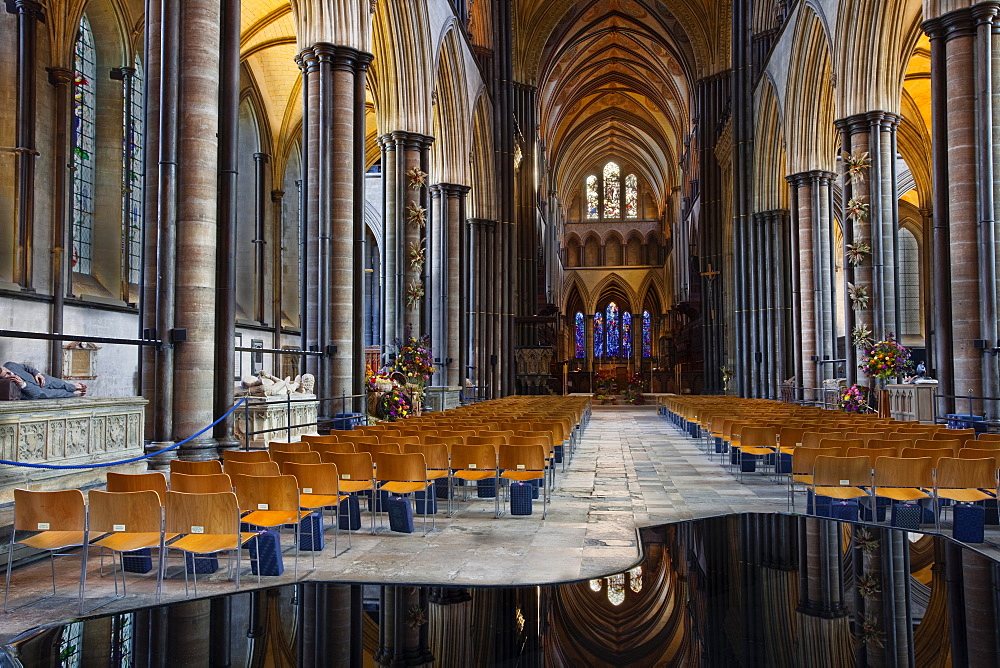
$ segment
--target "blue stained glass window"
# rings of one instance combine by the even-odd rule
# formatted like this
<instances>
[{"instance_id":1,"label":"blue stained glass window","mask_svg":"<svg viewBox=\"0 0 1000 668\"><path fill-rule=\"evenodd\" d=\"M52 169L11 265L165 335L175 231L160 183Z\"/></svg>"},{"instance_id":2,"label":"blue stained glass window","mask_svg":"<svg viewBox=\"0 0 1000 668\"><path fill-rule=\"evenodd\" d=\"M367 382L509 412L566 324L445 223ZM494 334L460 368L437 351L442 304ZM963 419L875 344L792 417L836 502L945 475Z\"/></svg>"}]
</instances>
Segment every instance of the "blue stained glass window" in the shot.
<instances>
[{"instance_id":1,"label":"blue stained glass window","mask_svg":"<svg viewBox=\"0 0 1000 668\"><path fill-rule=\"evenodd\" d=\"M622 333L622 356L626 358L631 358L633 349L632 338L632 315L628 310L622 313L621 321Z\"/></svg>"},{"instance_id":2,"label":"blue stained glass window","mask_svg":"<svg viewBox=\"0 0 1000 668\"><path fill-rule=\"evenodd\" d=\"M619 313L617 305L614 301L607 306L606 313L606 324L607 328L606 345L606 357L619 357L620 332L619 327Z\"/></svg>"},{"instance_id":3,"label":"blue stained glass window","mask_svg":"<svg viewBox=\"0 0 1000 668\"><path fill-rule=\"evenodd\" d=\"M651 317L649 311L643 311L642 318L642 357L651 357Z\"/></svg>"},{"instance_id":4,"label":"blue stained glass window","mask_svg":"<svg viewBox=\"0 0 1000 668\"><path fill-rule=\"evenodd\" d=\"M74 67L72 137L73 196L72 207L72 270L84 274L92 274L92 240L94 209L95 139L96 54L93 35L88 19L85 14L81 19L74 47Z\"/></svg>"},{"instance_id":5,"label":"blue stained glass window","mask_svg":"<svg viewBox=\"0 0 1000 668\"><path fill-rule=\"evenodd\" d=\"M596 359L604 356L604 323L603 314L597 313L594 317L594 358Z\"/></svg>"},{"instance_id":6,"label":"blue stained glass window","mask_svg":"<svg viewBox=\"0 0 1000 668\"><path fill-rule=\"evenodd\" d=\"M577 312L575 316L575 358L584 358L586 346L585 337L585 321L584 316L581 312Z\"/></svg>"}]
</instances>

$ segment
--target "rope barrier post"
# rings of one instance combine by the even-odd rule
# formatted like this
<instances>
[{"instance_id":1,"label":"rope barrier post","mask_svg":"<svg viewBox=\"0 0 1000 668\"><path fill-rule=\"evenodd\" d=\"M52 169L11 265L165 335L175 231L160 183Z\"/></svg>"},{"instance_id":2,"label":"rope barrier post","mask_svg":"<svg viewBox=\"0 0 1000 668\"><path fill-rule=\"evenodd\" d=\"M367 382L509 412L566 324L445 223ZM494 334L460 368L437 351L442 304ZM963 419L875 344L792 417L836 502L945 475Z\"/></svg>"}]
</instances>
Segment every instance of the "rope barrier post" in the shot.
<instances>
[{"instance_id":1,"label":"rope barrier post","mask_svg":"<svg viewBox=\"0 0 1000 668\"><path fill-rule=\"evenodd\" d=\"M343 424L348 421L346 407L346 392L342 387L342 398L341 396L342 405L340 413L342 422L341 423L342 426L346 426ZM338 424L334 420L334 425Z\"/></svg>"},{"instance_id":2,"label":"rope barrier post","mask_svg":"<svg viewBox=\"0 0 1000 668\"><path fill-rule=\"evenodd\" d=\"M289 443L292 442L291 429L291 394L288 392L286 392L286 418L287 436L287 440Z\"/></svg>"},{"instance_id":3,"label":"rope barrier post","mask_svg":"<svg viewBox=\"0 0 1000 668\"><path fill-rule=\"evenodd\" d=\"M244 405L244 410L245 432L244 436L245 440L245 445L244 450L249 452L250 434L250 421L249 402L245 396Z\"/></svg>"}]
</instances>

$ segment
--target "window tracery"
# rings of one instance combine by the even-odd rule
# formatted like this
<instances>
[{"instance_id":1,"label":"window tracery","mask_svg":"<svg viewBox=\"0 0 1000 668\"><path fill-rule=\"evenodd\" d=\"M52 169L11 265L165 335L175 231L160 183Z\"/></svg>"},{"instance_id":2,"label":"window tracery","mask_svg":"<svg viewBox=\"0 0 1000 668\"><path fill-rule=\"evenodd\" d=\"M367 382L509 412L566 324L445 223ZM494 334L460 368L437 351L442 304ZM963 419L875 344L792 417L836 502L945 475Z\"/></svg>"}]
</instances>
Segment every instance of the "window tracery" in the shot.
<instances>
[{"instance_id":1,"label":"window tracery","mask_svg":"<svg viewBox=\"0 0 1000 668\"><path fill-rule=\"evenodd\" d=\"M598 179L596 175L592 175L587 178L586 182L587 216L588 219L597 219L599 216L599 200Z\"/></svg>"},{"instance_id":2,"label":"window tracery","mask_svg":"<svg viewBox=\"0 0 1000 668\"><path fill-rule=\"evenodd\" d=\"M71 230L72 236L72 254L71 264L74 271L85 274L92 274L93 249L94 183L96 108L96 56L93 33L87 15L82 15L74 47L73 113L71 134L72 158L72 183L73 193Z\"/></svg>"},{"instance_id":3,"label":"window tracery","mask_svg":"<svg viewBox=\"0 0 1000 668\"><path fill-rule=\"evenodd\" d=\"M618 164L613 161L609 161L603 168L604 203L603 218L621 218L620 200L621 196L620 189L620 169Z\"/></svg>"},{"instance_id":4,"label":"window tracery","mask_svg":"<svg viewBox=\"0 0 1000 668\"><path fill-rule=\"evenodd\" d=\"M577 312L575 316L575 358L584 358L586 354L585 329L585 319L582 312Z\"/></svg>"}]
</instances>

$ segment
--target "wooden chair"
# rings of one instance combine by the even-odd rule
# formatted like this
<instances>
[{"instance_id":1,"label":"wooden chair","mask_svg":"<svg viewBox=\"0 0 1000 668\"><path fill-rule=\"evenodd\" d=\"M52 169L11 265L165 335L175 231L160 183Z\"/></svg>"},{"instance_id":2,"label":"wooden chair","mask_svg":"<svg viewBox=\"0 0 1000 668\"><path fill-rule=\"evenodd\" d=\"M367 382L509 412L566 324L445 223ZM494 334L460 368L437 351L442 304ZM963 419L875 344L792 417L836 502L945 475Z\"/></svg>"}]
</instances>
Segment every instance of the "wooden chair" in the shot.
<instances>
[{"instance_id":1,"label":"wooden chair","mask_svg":"<svg viewBox=\"0 0 1000 668\"><path fill-rule=\"evenodd\" d=\"M545 458L546 451L543 445L505 445L500 446L498 468L500 480L505 480L527 482L533 480L540 480L544 483L546 463ZM542 496L543 500L543 520L547 517L548 490L547 486L543 484ZM499 498L501 491L498 487L497 492L497 498Z\"/></svg>"},{"instance_id":2,"label":"wooden chair","mask_svg":"<svg viewBox=\"0 0 1000 668\"><path fill-rule=\"evenodd\" d=\"M322 455L324 453L355 453L357 449L355 444L351 442L322 442L313 444L314 450Z\"/></svg>"},{"instance_id":3,"label":"wooden chair","mask_svg":"<svg viewBox=\"0 0 1000 668\"><path fill-rule=\"evenodd\" d=\"M967 448L960 449L958 457L964 459L978 459L991 458L995 461L997 470L1000 470L1000 449L986 448Z\"/></svg>"},{"instance_id":4,"label":"wooden chair","mask_svg":"<svg viewBox=\"0 0 1000 668\"><path fill-rule=\"evenodd\" d=\"M495 482L497 478L497 453L493 445L489 444L478 445L472 444L459 444L452 447L451 452L449 497L453 496L455 479L471 482L477 482L492 478ZM496 508L495 513L499 513L499 497L495 495L496 501Z\"/></svg>"},{"instance_id":5,"label":"wooden chair","mask_svg":"<svg viewBox=\"0 0 1000 668\"><path fill-rule=\"evenodd\" d=\"M1000 443L1000 433L979 433L976 440L980 443L993 442ZM986 446L978 445L975 447L992 447L990 446Z\"/></svg>"},{"instance_id":6,"label":"wooden chair","mask_svg":"<svg viewBox=\"0 0 1000 668\"><path fill-rule=\"evenodd\" d=\"M920 439L913 442L913 447L917 449L951 449L956 457L964 442L957 439Z\"/></svg>"},{"instance_id":7,"label":"wooden chair","mask_svg":"<svg viewBox=\"0 0 1000 668\"><path fill-rule=\"evenodd\" d=\"M222 473L206 475L192 475L180 473L173 473L170 478L171 490L186 493L218 493L232 491L233 487L231 479L229 475Z\"/></svg>"},{"instance_id":8,"label":"wooden chair","mask_svg":"<svg viewBox=\"0 0 1000 668\"><path fill-rule=\"evenodd\" d=\"M949 440L956 439L962 441L969 437L976 438L976 432L974 428L969 428L967 429L943 429L938 431L933 434L933 439L940 440Z\"/></svg>"},{"instance_id":9,"label":"wooden chair","mask_svg":"<svg viewBox=\"0 0 1000 668\"><path fill-rule=\"evenodd\" d=\"M888 498L894 501L912 502L932 498L924 489L933 489L933 459L929 456L911 458L901 457L881 457L876 460L872 493L872 508L876 507L877 497Z\"/></svg>"},{"instance_id":10,"label":"wooden chair","mask_svg":"<svg viewBox=\"0 0 1000 668\"><path fill-rule=\"evenodd\" d=\"M241 532L239 508L236 495L232 492L193 494L170 490L166 495L166 510L165 533L181 536L175 541L164 545L166 554L172 549L191 554L193 559L202 554L215 554L225 551L236 552L235 584L238 591L240 581L242 548L257 532ZM197 569L193 569L194 590L197 597ZM186 597L188 593L188 569L184 568Z\"/></svg>"},{"instance_id":11,"label":"wooden chair","mask_svg":"<svg viewBox=\"0 0 1000 668\"><path fill-rule=\"evenodd\" d=\"M450 453L451 448L456 445L463 444L465 440L464 437L450 436L442 436L429 436L425 439L424 443L428 445L433 445L437 444L444 445L447 447Z\"/></svg>"},{"instance_id":12,"label":"wooden chair","mask_svg":"<svg viewBox=\"0 0 1000 668\"><path fill-rule=\"evenodd\" d=\"M252 463L259 462L266 462L272 460L269 451L265 450L241 450L229 449L222 452L223 456L222 460L224 465L230 462Z\"/></svg>"},{"instance_id":13,"label":"wooden chair","mask_svg":"<svg viewBox=\"0 0 1000 668\"><path fill-rule=\"evenodd\" d=\"M414 435L409 435L405 436L379 436L379 445L393 444L397 445L400 452L402 452L405 446L412 445L418 445L421 443L421 439Z\"/></svg>"},{"instance_id":14,"label":"wooden chair","mask_svg":"<svg viewBox=\"0 0 1000 668\"><path fill-rule=\"evenodd\" d=\"M807 487L811 487L813 483L813 471L815 459L820 456L844 456L843 448L796 447L792 452L791 472L787 475L788 487L788 508L794 512L794 496L796 483Z\"/></svg>"},{"instance_id":15,"label":"wooden chair","mask_svg":"<svg viewBox=\"0 0 1000 668\"><path fill-rule=\"evenodd\" d=\"M285 524L294 524L295 558L295 580L297 576L301 522L311 511L300 510L298 483L293 475L268 475L262 476L238 474L233 477L234 487L241 511L247 513L240 518L243 523L267 529L279 529ZM315 551L312 551L313 567L315 567Z\"/></svg>"},{"instance_id":16,"label":"wooden chair","mask_svg":"<svg viewBox=\"0 0 1000 668\"><path fill-rule=\"evenodd\" d=\"M167 489L167 481L165 476L162 472L156 471L134 474L128 474L108 471L106 475L107 479L106 492L124 492L153 491L157 493L161 506Z\"/></svg>"},{"instance_id":17,"label":"wooden chair","mask_svg":"<svg viewBox=\"0 0 1000 668\"><path fill-rule=\"evenodd\" d=\"M500 445L506 444L506 438L502 436L483 435L466 438L466 445L489 445L493 447L494 451L498 453Z\"/></svg>"},{"instance_id":18,"label":"wooden chair","mask_svg":"<svg viewBox=\"0 0 1000 668\"><path fill-rule=\"evenodd\" d=\"M820 439L818 446L820 448L829 448L834 447L839 448L846 452L847 449L852 448L859 448L864 447L864 439L850 439L843 437L838 438L826 438Z\"/></svg>"},{"instance_id":19,"label":"wooden chair","mask_svg":"<svg viewBox=\"0 0 1000 668\"><path fill-rule=\"evenodd\" d=\"M378 490L402 496L419 491L428 492L430 482L427 475L427 470L424 456L419 453L401 454L383 453L375 454L376 485ZM428 534L427 523L428 509L431 504L424 502L424 536ZM432 530L434 525L432 518Z\"/></svg>"},{"instance_id":20,"label":"wooden chair","mask_svg":"<svg viewBox=\"0 0 1000 668\"><path fill-rule=\"evenodd\" d=\"M863 448L853 447L847 449L846 454L847 457L867 456L870 461L870 467L874 468L876 461L878 457L896 457L898 454L898 449L895 447L877 448Z\"/></svg>"},{"instance_id":21,"label":"wooden chair","mask_svg":"<svg viewBox=\"0 0 1000 668\"><path fill-rule=\"evenodd\" d=\"M321 463L321 456L319 452L308 451L302 452L288 452L279 451L271 453L282 474L286 474L285 468L290 463L313 464L317 464Z\"/></svg>"},{"instance_id":22,"label":"wooden chair","mask_svg":"<svg viewBox=\"0 0 1000 668\"><path fill-rule=\"evenodd\" d=\"M457 437L463 439L463 441L469 437L473 437L478 435L478 430L464 429L453 429L449 430L438 430L438 437Z\"/></svg>"},{"instance_id":23,"label":"wooden chair","mask_svg":"<svg viewBox=\"0 0 1000 668\"><path fill-rule=\"evenodd\" d=\"M872 470L871 461L868 456L836 457L821 455L815 459L812 482L813 498L813 514L816 514L815 507L816 496L820 495L840 499L855 499L868 496L869 492L865 488L870 488L872 483Z\"/></svg>"},{"instance_id":24,"label":"wooden chair","mask_svg":"<svg viewBox=\"0 0 1000 668\"><path fill-rule=\"evenodd\" d=\"M345 494L365 492L369 495L374 495L375 478L372 454L368 452L360 452L356 453L322 453L322 463L332 463L337 466L339 477L339 493ZM375 533L374 518L375 512L371 512L371 533Z\"/></svg>"},{"instance_id":25,"label":"wooden chair","mask_svg":"<svg viewBox=\"0 0 1000 668\"><path fill-rule=\"evenodd\" d=\"M305 442L292 442L288 443L280 442L273 442L268 446L274 460L274 453L280 452L287 453L294 453L309 452L313 449L311 443Z\"/></svg>"},{"instance_id":26,"label":"wooden chair","mask_svg":"<svg viewBox=\"0 0 1000 668\"><path fill-rule=\"evenodd\" d=\"M339 514L340 502L348 497L340 492L340 480L337 466L332 463L304 463L288 462L285 468L285 473L294 476L298 484L299 490L299 503L301 508L320 512L321 524L321 531L324 524L324 509L331 506L335 509L333 526L335 531L334 553L335 557L339 556L338 548L339 528ZM350 543L350 531L348 537Z\"/></svg>"},{"instance_id":27,"label":"wooden chair","mask_svg":"<svg viewBox=\"0 0 1000 668\"><path fill-rule=\"evenodd\" d=\"M510 443L510 445L537 445L542 446L545 450L546 468L550 489L554 488L555 470L555 453L550 434L546 433L530 432L518 431Z\"/></svg>"},{"instance_id":28,"label":"wooden chair","mask_svg":"<svg viewBox=\"0 0 1000 668\"><path fill-rule=\"evenodd\" d=\"M118 553L121 570L122 588L120 595L118 589L118 567L113 569L115 596L111 600L127 597L126 580L123 553L137 550L158 548L158 557L156 595L159 602L162 586L164 542L175 536L163 536L163 516L161 504L165 501L166 489L161 493L150 490L108 491L92 490L88 496L90 534L100 536L91 546L109 550L113 556ZM82 588L86 587L86 572L84 570Z\"/></svg>"},{"instance_id":29,"label":"wooden chair","mask_svg":"<svg viewBox=\"0 0 1000 668\"><path fill-rule=\"evenodd\" d=\"M950 448L931 449L927 448L912 448L904 448L900 449L899 457L908 459L930 457L932 461L932 468L936 468L939 460L944 457L953 457L957 454Z\"/></svg>"},{"instance_id":30,"label":"wooden chair","mask_svg":"<svg viewBox=\"0 0 1000 668\"><path fill-rule=\"evenodd\" d=\"M278 466L275 462L269 460L264 462L246 462L232 461L224 463L224 472L231 477L238 474L251 475L280 475L280 470Z\"/></svg>"},{"instance_id":31,"label":"wooden chair","mask_svg":"<svg viewBox=\"0 0 1000 668\"><path fill-rule=\"evenodd\" d=\"M190 461L174 459L170 461L170 468L171 474L178 473L189 475L205 475L220 474L224 471L220 460L194 461Z\"/></svg>"},{"instance_id":32,"label":"wooden chair","mask_svg":"<svg viewBox=\"0 0 1000 668\"><path fill-rule=\"evenodd\" d=\"M944 457L937 462L934 490L937 526L940 531L940 498L949 499L957 503L971 503L998 498L997 459L993 456L979 459Z\"/></svg>"},{"instance_id":33,"label":"wooden chair","mask_svg":"<svg viewBox=\"0 0 1000 668\"><path fill-rule=\"evenodd\" d=\"M828 430L822 431L810 431L803 434L801 443L801 447L808 448L815 448L820 447L820 442L825 439L841 439L846 437L846 431Z\"/></svg>"},{"instance_id":34,"label":"wooden chair","mask_svg":"<svg viewBox=\"0 0 1000 668\"><path fill-rule=\"evenodd\" d=\"M336 443L340 441L339 434L336 432L332 432L324 435L316 434L304 434L300 436L301 440L312 445L332 443Z\"/></svg>"},{"instance_id":35,"label":"wooden chair","mask_svg":"<svg viewBox=\"0 0 1000 668\"><path fill-rule=\"evenodd\" d=\"M352 443L356 446L364 444L371 444L373 445L378 443L378 437L373 433L365 434L350 432L344 432L338 435L338 442L343 443Z\"/></svg>"},{"instance_id":36,"label":"wooden chair","mask_svg":"<svg viewBox=\"0 0 1000 668\"><path fill-rule=\"evenodd\" d=\"M5 613L11 611L7 606L9 598L14 547L19 544L49 553L52 577L52 594L45 595L42 599L54 597L56 592L54 557L68 554L59 550L85 546L88 542L86 507L83 494L79 489L54 491L34 491L22 489L14 489L14 519L8 551L5 594L3 608ZM86 548L82 552L82 562L78 601L79 613L83 613L83 598L84 594L83 575L86 571L87 553ZM17 540L17 532L30 532L33 534Z\"/></svg>"},{"instance_id":37,"label":"wooden chair","mask_svg":"<svg viewBox=\"0 0 1000 668\"><path fill-rule=\"evenodd\" d=\"M778 429L777 435L779 447L779 452L785 454L790 454L794 448L800 444L803 436L806 431L805 428L797 427L783 427Z\"/></svg>"},{"instance_id":38,"label":"wooden chair","mask_svg":"<svg viewBox=\"0 0 1000 668\"><path fill-rule=\"evenodd\" d=\"M777 430L772 427L745 426L740 430L738 447L740 462L740 479L742 479L742 458L746 455L763 458L776 453L778 448L777 439Z\"/></svg>"}]
</instances>

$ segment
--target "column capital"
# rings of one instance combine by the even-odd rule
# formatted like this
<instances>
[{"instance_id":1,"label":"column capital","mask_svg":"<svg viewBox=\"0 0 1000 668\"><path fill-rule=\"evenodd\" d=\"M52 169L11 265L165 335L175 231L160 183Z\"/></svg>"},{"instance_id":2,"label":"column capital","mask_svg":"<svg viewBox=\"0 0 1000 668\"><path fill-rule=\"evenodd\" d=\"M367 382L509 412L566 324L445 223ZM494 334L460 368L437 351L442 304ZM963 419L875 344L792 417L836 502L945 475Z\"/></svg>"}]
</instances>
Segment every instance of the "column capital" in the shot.
<instances>
[{"instance_id":1,"label":"column capital","mask_svg":"<svg viewBox=\"0 0 1000 668\"><path fill-rule=\"evenodd\" d=\"M463 197L471 190L470 186L442 182L430 187L440 189L441 193L450 198L456 198Z\"/></svg>"},{"instance_id":2,"label":"column capital","mask_svg":"<svg viewBox=\"0 0 1000 668\"><path fill-rule=\"evenodd\" d=\"M22 15L42 22L45 21L44 9L41 3L34 0L4 0L7 13Z\"/></svg>"},{"instance_id":3,"label":"column capital","mask_svg":"<svg viewBox=\"0 0 1000 668\"><path fill-rule=\"evenodd\" d=\"M136 71L135 67L123 66L124 67L112 68L110 71L110 78L114 80L124 81L135 75Z\"/></svg>"},{"instance_id":4,"label":"column capital","mask_svg":"<svg viewBox=\"0 0 1000 668\"><path fill-rule=\"evenodd\" d=\"M295 62L303 73L308 73L315 72L318 67L318 60L316 52L313 47L307 47L294 57Z\"/></svg>"},{"instance_id":5,"label":"column capital","mask_svg":"<svg viewBox=\"0 0 1000 668\"><path fill-rule=\"evenodd\" d=\"M253 155L253 160L256 162L260 162L267 163L271 157L267 153L259 152L255 152Z\"/></svg>"},{"instance_id":6,"label":"column capital","mask_svg":"<svg viewBox=\"0 0 1000 668\"><path fill-rule=\"evenodd\" d=\"M418 150L423 150L429 148L434 141L434 137L419 133L401 130L394 130L383 136L391 136L394 141L403 149Z\"/></svg>"},{"instance_id":7,"label":"column capital","mask_svg":"<svg viewBox=\"0 0 1000 668\"><path fill-rule=\"evenodd\" d=\"M794 188L799 188L812 182L811 172L800 172L795 174L787 175L785 178L788 183Z\"/></svg>"},{"instance_id":8,"label":"column capital","mask_svg":"<svg viewBox=\"0 0 1000 668\"><path fill-rule=\"evenodd\" d=\"M943 38L947 41L957 38L974 36L976 31L976 7L984 7L995 6L995 3L982 3L973 7L967 7L948 12L938 17L925 21L921 26L931 39ZM979 8L978 12L985 11Z\"/></svg>"},{"instance_id":9,"label":"column capital","mask_svg":"<svg viewBox=\"0 0 1000 668\"><path fill-rule=\"evenodd\" d=\"M851 135L869 132L871 123L867 113L859 113L844 118L835 120L834 125L838 131Z\"/></svg>"},{"instance_id":10,"label":"column capital","mask_svg":"<svg viewBox=\"0 0 1000 668\"><path fill-rule=\"evenodd\" d=\"M48 81L51 85L59 87L71 84L74 79L74 71L68 68L52 67L47 67L46 70L48 74Z\"/></svg>"},{"instance_id":11,"label":"column capital","mask_svg":"<svg viewBox=\"0 0 1000 668\"><path fill-rule=\"evenodd\" d=\"M271 201L276 203L282 201L285 194L284 190L275 189L270 192Z\"/></svg>"}]
</instances>

